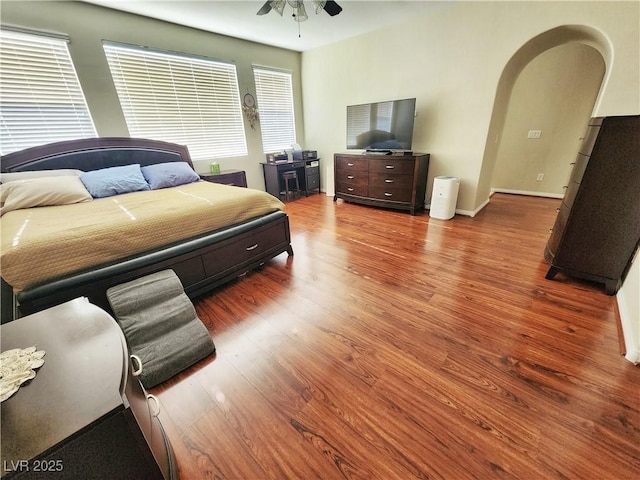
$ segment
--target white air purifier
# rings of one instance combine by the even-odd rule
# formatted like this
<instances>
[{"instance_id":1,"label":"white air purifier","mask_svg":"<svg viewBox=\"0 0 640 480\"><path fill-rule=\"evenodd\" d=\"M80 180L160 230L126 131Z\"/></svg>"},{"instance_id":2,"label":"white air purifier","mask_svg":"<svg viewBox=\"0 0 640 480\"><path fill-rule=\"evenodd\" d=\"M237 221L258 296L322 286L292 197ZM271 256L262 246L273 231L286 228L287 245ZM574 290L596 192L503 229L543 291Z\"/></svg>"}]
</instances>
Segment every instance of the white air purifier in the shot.
<instances>
[{"instance_id":1,"label":"white air purifier","mask_svg":"<svg viewBox=\"0 0 640 480\"><path fill-rule=\"evenodd\" d=\"M447 220L454 217L460 182L458 177L444 176L439 176L434 178L433 189L430 208L430 217L437 219Z\"/></svg>"}]
</instances>

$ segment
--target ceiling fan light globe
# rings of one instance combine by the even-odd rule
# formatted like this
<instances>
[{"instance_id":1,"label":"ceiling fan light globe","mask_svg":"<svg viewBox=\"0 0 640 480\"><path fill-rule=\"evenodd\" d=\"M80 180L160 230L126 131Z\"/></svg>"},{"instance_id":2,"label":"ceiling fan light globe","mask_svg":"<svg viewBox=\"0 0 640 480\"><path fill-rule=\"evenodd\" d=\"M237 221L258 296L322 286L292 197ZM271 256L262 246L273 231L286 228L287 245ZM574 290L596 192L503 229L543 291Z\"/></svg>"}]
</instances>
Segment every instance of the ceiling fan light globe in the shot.
<instances>
[{"instance_id":1,"label":"ceiling fan light globe","mask_svg":"<svg viewBox=\"0 0 640 480\"><path fill-rule=\"evenodd\" d=\"M321 12L324 8L327 2L325 1L327 0L312 0L312 3L315 8L315 13L317 14Z\"/></svg>"},{"instance_id":2,"label":"ceiling fan light globe","mask_svg":"<svg viewBox=\"0 0 640 480\"><path fill-rule=\"evenodd\" d=\"M275 10L280 16L283 16L283 12L286 4L286 0L273 0L270 4L270 5L274 11Z\"/></svg>"},{"instance_id":3,"label":"ceiling fan light globe","mask_svg":"<svg viewBox=\"0 0 640 480\"><path fill-rule=\"evenodd\" d=\"M302 22L307 20L308 18L304 5L300 1L301 5L294 11L294 20L297 22Z\"/></svg>"},{"instance_id":4,"label":"ceiling fan light globe","mask_svg":"<svg viewBox=\"0 0 640 480\"><path fill-rule=\"evenodd\" d=\"M287 2L294 10L298 8L302 5L303 5L303 1L301 0L286 0L286 4Z\"/></svg>"}]
</instances>

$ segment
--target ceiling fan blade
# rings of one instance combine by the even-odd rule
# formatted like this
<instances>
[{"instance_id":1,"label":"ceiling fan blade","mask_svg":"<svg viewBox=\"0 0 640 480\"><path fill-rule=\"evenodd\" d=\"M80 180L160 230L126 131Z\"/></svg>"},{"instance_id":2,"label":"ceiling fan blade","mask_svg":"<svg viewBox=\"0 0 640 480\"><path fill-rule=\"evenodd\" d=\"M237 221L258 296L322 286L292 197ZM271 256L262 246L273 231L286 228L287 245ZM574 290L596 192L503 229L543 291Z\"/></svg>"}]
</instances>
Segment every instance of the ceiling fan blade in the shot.
<instances>
[{"instance_id":1,"label":"ceiling fan blade","mask_svg":"<svg viewBox=\"0 0 640 480\"><path fill-rule=\"evenodd\" d=\"M327 0L325 7L324 5L324 9L330 16L334 16L338 14L342 11L342 7L339 6L335 1L331 0Z\"/></svg>"},{"instance_id":2,"label":"ceiling fan blade","mask_svg":"<svg viewBox=\"0 0 640 480\"><path fill-rule=\"evenodd\" d=\"M261 7L257 13L257 15L264 15L270 12L272 8L270 4L271 2L271 0L267 0L263 6Z\"/></svg>"}]
</instances>

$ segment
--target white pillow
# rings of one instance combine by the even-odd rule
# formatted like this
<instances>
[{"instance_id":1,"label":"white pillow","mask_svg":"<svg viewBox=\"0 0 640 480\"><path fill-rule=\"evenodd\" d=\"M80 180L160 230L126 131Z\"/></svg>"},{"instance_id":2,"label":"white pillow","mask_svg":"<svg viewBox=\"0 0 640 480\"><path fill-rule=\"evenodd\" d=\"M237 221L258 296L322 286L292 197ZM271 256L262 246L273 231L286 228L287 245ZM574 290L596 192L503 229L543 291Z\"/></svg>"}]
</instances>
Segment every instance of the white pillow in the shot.
<instances>
[{"instance_id":1,"label":"white pillow","mask_svg":"<svg viewBox=\"0 0 640 480\"><path fill-rule=\"evenodd\" d=\"M65 205L93 200L91 196L78 176L58 176L56 177L43 177L14 181L0 185L0 203L2 207L0 211L0 216L13 210L42 206Z\"/></svg>"},{"instance_id":2,"label":"white pillow","mask_svg":"<svg viewBox=\"0 0 640 480\"><path fill-rule=\"evenodd\" d=\"M84 171L73 169L56 169L54 170L46 170L28 171L14 172L0 173L0 183L4 184L9 182L34 178L61 176L74 176L79 177Z\"/></svg>"}]
</instances>

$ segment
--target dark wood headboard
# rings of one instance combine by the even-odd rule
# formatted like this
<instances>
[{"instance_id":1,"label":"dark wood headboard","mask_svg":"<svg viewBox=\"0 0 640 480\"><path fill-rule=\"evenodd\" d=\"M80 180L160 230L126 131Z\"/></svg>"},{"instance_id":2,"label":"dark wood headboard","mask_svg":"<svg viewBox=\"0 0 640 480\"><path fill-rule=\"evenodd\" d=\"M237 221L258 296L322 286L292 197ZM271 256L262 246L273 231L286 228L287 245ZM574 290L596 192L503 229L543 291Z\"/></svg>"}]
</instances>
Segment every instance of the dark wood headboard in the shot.
<instances>
[{"instance_id":1,"label":"dark wood headboard","mask_svg":"<svg viewBox=\"0 0 640 480\"><path fill-rule=\"evenodd\" d=\"M96 170L109 167L136 164L143 166L160 163L179 161L187 162L193 169L193 164L186 146L155 140L120 137L101 137L59 142L34 147L5 155L0 158L0 172L12 172L59 169L78 169L84 171Z\"/></svg>"}]
</instances>

